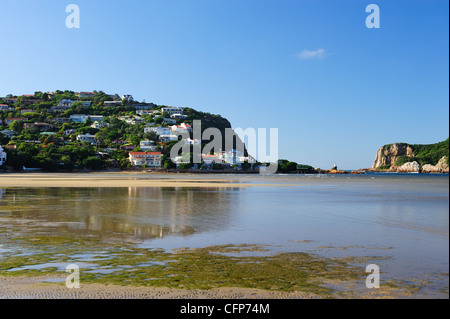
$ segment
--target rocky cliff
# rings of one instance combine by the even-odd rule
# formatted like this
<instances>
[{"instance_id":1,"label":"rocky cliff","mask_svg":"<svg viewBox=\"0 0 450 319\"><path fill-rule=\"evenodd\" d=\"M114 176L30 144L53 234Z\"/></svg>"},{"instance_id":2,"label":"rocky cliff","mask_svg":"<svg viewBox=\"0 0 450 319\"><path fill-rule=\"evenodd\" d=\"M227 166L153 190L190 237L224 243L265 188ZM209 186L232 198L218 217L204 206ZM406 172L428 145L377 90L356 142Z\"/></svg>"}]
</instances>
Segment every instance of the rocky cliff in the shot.
<instances>
[{"instance_id":1,"label":"rocky cliff","mask_svg":"<svg viewBox=\"0 0 450 319\"><path fill-rule=\"evenodd\" d=\"M386 145L380 148L377 153L373 166L373 168L385 167L389 166L390 167L394 165L398 159L402 156L411 157L415 157L412 148L408 144L402 143L396 143L394 144Z\"/></svg>"},{"instance_id":2,"label":"rocky cliff","mask_svg":"<svg viewBox=\"0 0 450 319\"><path fill-rule=\"evenodd\" d=\"M449 139L445 140L445 141L429 145L398 143L385 145L378 150L372 169L375 170L385 170L393 172L413 172L436 173L449 173Z\"/></svg>"}]
</instances>

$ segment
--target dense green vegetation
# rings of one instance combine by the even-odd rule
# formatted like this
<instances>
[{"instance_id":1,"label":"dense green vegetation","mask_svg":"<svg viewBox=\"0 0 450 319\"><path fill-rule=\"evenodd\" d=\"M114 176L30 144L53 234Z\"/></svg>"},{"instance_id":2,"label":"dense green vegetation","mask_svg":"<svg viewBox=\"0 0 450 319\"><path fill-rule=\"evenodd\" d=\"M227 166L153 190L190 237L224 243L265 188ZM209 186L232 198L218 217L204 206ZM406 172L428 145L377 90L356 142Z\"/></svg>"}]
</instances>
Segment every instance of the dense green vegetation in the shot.
<instances>
[{"instance_id":1,"label":"dense green vegetation","mask_svg":"<svg viewBox=\"0 0 450 319\"><path fill-rule=\"evenodd\" d=\"M295 162L292 162L285 159L282 159L278 161L278 172L282 173L295 172L297 171L297 165L299 165Z\"/></svg>"},{"instance_id":2,"label":"dense green vegetation","mask_svg":"<svg viewBox=\"0 0 450 319\"><path fill-rule=\"evenodd\" d=\"M415 157L421 165L427 164L431 164L436 165L443 156L447 156L447 164L449 159L449 139L447 138L446 140L438 143L427 145L421 145L419 144L411 145L415 155Z\"/></svg>"},{"instance_id":3,"label":"dense green vegetation","mask_svg":"<svg viewBox=\"0 0 450 319\"><path fill-rule=\"evenodd\" d=\"M438 143L425 145L419 144L404 144L410 146L413 151L414 156L409 157L405 155L406 156L401 156L395 161L395 166L400 166L408 162L416 161L422 165L429 164L436 165L442 157L447 156L447 165L449 160L449 139ZM388 145L384 147L389 147Z\"/></svg>"}]
</instances>

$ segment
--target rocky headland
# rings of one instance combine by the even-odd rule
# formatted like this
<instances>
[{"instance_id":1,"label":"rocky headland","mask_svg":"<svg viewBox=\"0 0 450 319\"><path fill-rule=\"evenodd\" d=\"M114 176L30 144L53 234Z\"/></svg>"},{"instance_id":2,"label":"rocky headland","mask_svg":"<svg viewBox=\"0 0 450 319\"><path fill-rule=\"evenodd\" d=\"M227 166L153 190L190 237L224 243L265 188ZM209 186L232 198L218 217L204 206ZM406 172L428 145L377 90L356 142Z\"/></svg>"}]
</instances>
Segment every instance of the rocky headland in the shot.
<instances>
[{"instance_id":1,"label":"rocky headland","mask_svg":"<svg viewBox=\"0 0 450 319\"><path fill-rule=\"evenodd\" d=\"M445 140L445 141L438 143L426 145L417 144L397 143L385 145L378 150L372 167L369 171L377 171L411 173L449 173L449 139Z\"/></svg>"}]
</instances>

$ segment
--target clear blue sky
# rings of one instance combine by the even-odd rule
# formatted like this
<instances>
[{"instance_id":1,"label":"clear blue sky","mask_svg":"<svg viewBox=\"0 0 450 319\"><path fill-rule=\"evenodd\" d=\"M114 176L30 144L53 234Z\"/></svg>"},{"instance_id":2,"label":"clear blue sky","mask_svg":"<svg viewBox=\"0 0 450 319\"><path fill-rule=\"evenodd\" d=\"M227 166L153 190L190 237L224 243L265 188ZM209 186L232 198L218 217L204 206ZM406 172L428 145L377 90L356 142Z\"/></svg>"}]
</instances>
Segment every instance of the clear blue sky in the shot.
<instances>
[{"instance_id":1,"label":"clear blue sky","mask_svg":"<svg viewBox=\"0 0 450 319\"><path fill-rule=\"evenodd\" d=\"M226 117L234 127L279 128L279 157L328 169L336 162L342 170L371 167L378 147L391 142L432 143L446 139L449 134L449 2L445 0L395 0L372 1L344 0L164 0L159 1L53 0L0 0L0 42L0 97L9 94L31 94L35 91L71 90L78 91L102 90L108 93L131 94L137 99L167 105L191 107ZM81 8L81 29L66 29L66 6L72 2ZM380 7L381 29L366 29L366 5L374 3Z\"/></svg>"}]
</instances>

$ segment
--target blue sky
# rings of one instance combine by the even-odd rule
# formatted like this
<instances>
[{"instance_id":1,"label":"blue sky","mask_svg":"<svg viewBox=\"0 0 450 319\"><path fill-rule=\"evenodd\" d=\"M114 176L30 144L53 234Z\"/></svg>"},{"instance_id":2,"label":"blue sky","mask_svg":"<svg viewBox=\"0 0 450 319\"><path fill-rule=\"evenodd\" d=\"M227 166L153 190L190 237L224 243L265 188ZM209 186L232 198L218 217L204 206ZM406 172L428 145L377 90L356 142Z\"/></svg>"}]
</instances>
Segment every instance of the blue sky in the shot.
<instances>
[{"instance_id":1,"label":"blue sky","mask_svg":"<svg viewBox=\"0 0 450 319\"><path fill-rule=\"evenodd\" d=\"M131 94L137 99L167 105L191 107L227 117L235 128L279 128L279 157L328 169L335 163L342 169L357 169L371 166L378 148L384 144L395 142L432 143L446 139L449 134L449 41L449 3L445 0L418 1L296 0L163 0L159 1L53 0L0 0L0 40L3 45L0 54L0 96L66 89L77 91L103 90L108 93ZM72 3L79 5L81 26L78 30L65 28L66 6ZM365 7L372 2L380 7L381 28L367 29Z\"/></svg>"}]
</instances>

